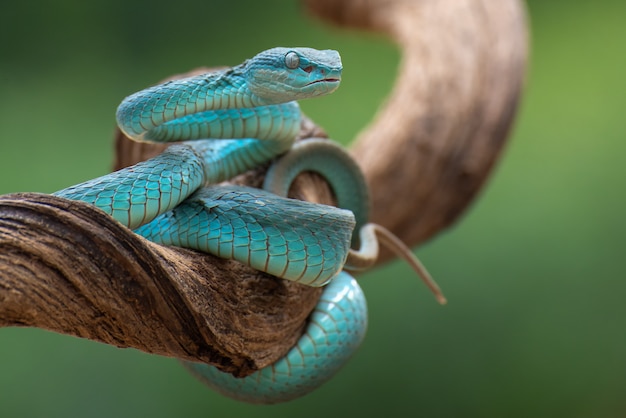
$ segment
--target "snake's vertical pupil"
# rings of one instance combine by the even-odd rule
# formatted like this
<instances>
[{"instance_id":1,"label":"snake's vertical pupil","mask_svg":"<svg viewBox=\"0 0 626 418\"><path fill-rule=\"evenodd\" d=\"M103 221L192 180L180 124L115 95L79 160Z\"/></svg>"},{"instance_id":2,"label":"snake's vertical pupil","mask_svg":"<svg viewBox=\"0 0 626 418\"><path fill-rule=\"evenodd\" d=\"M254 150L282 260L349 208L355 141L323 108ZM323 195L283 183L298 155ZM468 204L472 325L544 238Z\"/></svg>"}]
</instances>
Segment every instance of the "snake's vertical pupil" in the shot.
<instances>
[{"instance_id":1,"label":"snake's vertical pupil","mask_svg":"<svg viewBox=\"0 0 626 418\"><path fill-rule=\"evenodd\" d=\"M299 67L300 61L298 54L295 52L291 51L285 54L285 63L286 67L290 69L295 69Z\"/></svg>"}]
</instances>

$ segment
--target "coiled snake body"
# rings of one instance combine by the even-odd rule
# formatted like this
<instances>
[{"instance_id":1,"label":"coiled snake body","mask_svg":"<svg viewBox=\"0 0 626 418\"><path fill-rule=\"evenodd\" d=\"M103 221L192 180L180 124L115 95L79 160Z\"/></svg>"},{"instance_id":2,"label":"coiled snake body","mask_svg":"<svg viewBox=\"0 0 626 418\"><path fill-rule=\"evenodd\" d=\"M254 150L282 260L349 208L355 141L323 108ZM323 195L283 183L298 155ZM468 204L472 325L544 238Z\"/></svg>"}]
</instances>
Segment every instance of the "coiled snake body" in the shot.
<instances>
[{"instance_id":1,"label":"coiled snake body","mask_svg":"<svg viewBox=\"0 0 626 418\"><path fill-rule=\"evenodd\" d=\"M313 286L326 286L302 337L283 359L245 378L236 378L206 364L183 363L207 385L229 396L250 402L271 403L289 400L309 392L330 378L360 345L367 326L367 311L364 295L355 280L342 269L363 269L375 260L377 253L377 234L387 241L394 240L384 229L367 223L368 195L364 179L358 167L340 147L329 141L315 140L293 143L300 126L300 110L295 100L331 93L339 86L342 68L339 53L330 50L320 51L308 48L275 48L262 52L240 65L226 70L169 82L143 90L126 98L117 110L118 126L131 138L140 141L163 142L186 141L172 146L159 156L114 173L59 191L56 195L93 204L139 234L157 243L186 247L233 259L276 276ZM317 171L328 181L342 209L284 198L293 179L302 171ZM284 154L284 158L273 164L266 177L264 189L214 185Z\"/></svg>"}]
</instances>

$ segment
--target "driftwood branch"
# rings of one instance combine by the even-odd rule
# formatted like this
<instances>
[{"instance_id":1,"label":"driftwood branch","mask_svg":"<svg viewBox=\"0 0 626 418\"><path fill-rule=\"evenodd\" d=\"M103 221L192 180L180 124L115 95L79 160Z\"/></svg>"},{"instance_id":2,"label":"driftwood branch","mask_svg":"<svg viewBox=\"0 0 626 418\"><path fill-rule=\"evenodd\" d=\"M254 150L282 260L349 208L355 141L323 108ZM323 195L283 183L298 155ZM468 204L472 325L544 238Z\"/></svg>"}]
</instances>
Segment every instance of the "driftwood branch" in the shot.
<instances>
[{"instance_id":1,"label":"driftwood branch","mask_svg":"<svg viewBox=\"0 0 626 418\"><path fill-rule=\"evenodd\" d=\"M159 246L133 234L94 208L84 204L41 194L15 194L0 197L0 326L32 326L158 354L211 363L237 375L245 375L280 358L296 342L320 291L277 279L232 262L187 250ZM339 24L380 31L392 37L402 47L402 60L395 88L373 123L360 135L352 149L372 188L372 220L389 228L411 245L419 244L457 219L483 185L505 142L518 102L525 68L526 50L525 14L520 0L455 0L305 0L309 11ZM160 152L160 148L131 142L117 133L117 169ZM291 195L330 204L332 197L324 183L314 176L300 177ZM264 173L262 168L235 179L239 183L258 185ZM321 135L315 126L306 121L301 136Z\"/></svg>"}]
</instances>

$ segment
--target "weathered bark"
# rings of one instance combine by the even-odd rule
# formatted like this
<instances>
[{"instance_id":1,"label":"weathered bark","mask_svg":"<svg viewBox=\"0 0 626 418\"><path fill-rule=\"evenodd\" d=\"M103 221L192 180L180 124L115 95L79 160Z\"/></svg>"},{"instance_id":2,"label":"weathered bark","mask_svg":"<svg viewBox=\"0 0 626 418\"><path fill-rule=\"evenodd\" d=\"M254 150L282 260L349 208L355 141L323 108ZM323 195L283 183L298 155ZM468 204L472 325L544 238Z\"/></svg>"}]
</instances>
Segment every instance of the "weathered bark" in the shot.
<instances>
[{"instance_id":1,"label":"weathered bark","mask_svg":"<svg viewBox=\"0 0 626 418\"><path fill-rule=\"evenodd\" d=\"M274 278L247 268L238 263L183 249L156 245L134 234L107 215L89 205L47 195L30 193L0 196L0 326L32 326L91 339L122 347L133 347L147 352L219 364L224 370L245 374L274 359L277 344L287 349L294 344L310 310L314 307L319 290Z\"/></svg>"},{"instance_id":2,"label":"weathered bark","mask_svg":"<svg viewBox=\"0 0 626 418\"><path fill-rule=\"evenodd\" d=\"M163 355L208 362L241 376L273 362L285 353L296 341L320 291L277 279L232 262L187 250L161 247L138 237L97 210L84 204L39 194L17 194L0 197L0 326L34 326ZM306 0L308 9L337 23L381 31L395 39L402 48L402 60L396 87L371 126L362 133L352 149L372 188L372 220L391 229L410 245L418 244L457 219L483 185L505 141L515 113L525 70L526 48L525 14L520 0ZM118 168L159 153L159 147L131 142L117 134ZM328 203L332 196L320 180L311 176L299 179L292 195ZM263 174L263 167L236 179L240 183L258 185ZM305 122L302 136L320 135L314 126Z\"/></svg>"}]
</instances>

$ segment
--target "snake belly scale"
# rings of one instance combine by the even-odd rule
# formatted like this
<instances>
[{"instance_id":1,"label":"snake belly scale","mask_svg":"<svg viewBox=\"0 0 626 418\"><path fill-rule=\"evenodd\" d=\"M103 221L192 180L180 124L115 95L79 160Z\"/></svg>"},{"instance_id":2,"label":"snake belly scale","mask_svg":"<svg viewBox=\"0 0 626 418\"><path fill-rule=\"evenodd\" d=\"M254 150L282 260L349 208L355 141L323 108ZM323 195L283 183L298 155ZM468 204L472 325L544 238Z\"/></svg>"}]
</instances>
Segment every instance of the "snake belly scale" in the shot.
<instances>
[{"instance_id":1,"label":"snake belly scale","mask_svg":"<svg viewBox=\"0 0 626 418\"><path fill-rule=\"evenodd\" d=\"M301 338L285 357L245 378L235 378L209 365L184 362L187 368L209 386L233 398L256 403L274 403L289 400L309 392L329 379L357 349L364 337L367 324L367 309L363 293L354 279L342 270L355 245L364 240L357 235L367 221L368 199L366 184L357 166L341 148L328 141L306 141L293 145L300 126L300 111L296 100L332 93L340 85L342 66L337 51L305 48L274 48L263 52L235 67L153 86L127 97L117 110L118 125L127 136L138 141L163 142L184 142L171 146L161 155L128 168L59 191L55 195L93 204L139 234L157 243L190 248L237 260L259 270L287 279L313 286L326 286ZM285 195L293 178L303 170L319 171L327 178L343 209L286 199ZM265 187L272 191L215 184L270 161L285 152L288 157L293 146L296 157L282 167L280 158L269 171ZM315 158L317 147L332 158ZM307 149L303 155L296 153L299 148ZM301 162L314 161L313 167Z\"/></svg>"}]
</instances>

